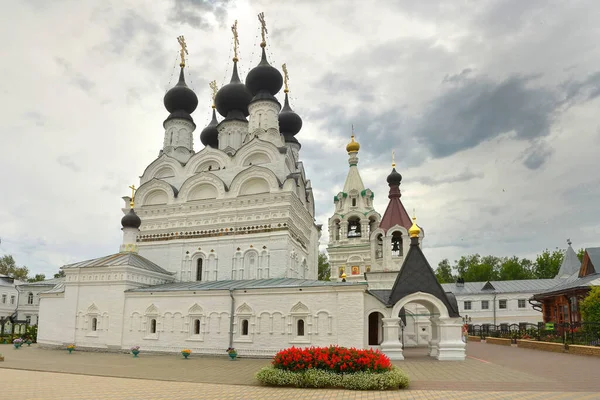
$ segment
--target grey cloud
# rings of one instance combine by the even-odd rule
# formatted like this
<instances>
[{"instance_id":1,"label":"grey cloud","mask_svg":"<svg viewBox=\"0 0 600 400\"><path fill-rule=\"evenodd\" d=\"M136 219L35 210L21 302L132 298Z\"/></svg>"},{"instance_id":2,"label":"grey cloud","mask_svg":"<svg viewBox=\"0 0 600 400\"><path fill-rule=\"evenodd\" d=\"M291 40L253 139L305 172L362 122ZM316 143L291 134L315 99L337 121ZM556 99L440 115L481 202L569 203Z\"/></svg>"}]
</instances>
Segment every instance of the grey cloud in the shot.
<instances>
[{"instance_id":1,"label":"grey cloud","mask_svg":"<svg viewBox=\"0 0 600 400\"><path fill-rule=\"evenodd\" d=\"M464 68L460 73L452 75L448 74L443 78L442 83L460 83L464 81L473 71L473 69L469 68Z\"/></svg>"},{"instance_id":2,"label":"grey cloud","mask_svg":"<svg viewBox=\"0 0 600 400\"><path fill-rule=\"evenodd\" d=\"M531 139L548 135L554 118L554 112L560 103L555 92L548 89L532 86L535 77L514 76L498 83L486 78L468 79L461 85L453 87L434 100L428 107L422 118L418 121L415 133L435 158L445 157L462 150L472 148L486 140L508 132L514 131L519 139Z\"/></svg>"},{"instance_id":3,"label":"grey cloud","mask_svg":"<svg viewBox=\"0 0 600 400\"><path fill-rule=\"evenodd\" d=\"M365 102L372 102L375 100L373 93L372 88L367 86L363 81L344 77L338 73L328 72L317 82L317 86L326 90L332 93L346 93L350 92L353 97Z\"/></svg>"},{"instance_id":4,"label":"grey cloud","mask_svg":"<svg viewBox=\"0 0 600 400\"><path fill-rule=\"evenodd\" d=\"M428 186L436 186L447 183L453 183L469 181L473 179L482 178L485 176L482 172L478 173L474 173L469 169L467 169L462 172L458 174L454 175L440 177L432 176L418 176L410 179L411 181L415 181Z\"/></svg>"},{"instance_id":5,"label":"grey cloud","mask_svg":"<svg viewBox=\"0 0 600 400\"><path fill-rule=\"evenodd\" d=\"M25 113L24 114L25 119L31 122L40 127L45 125L45 117L38 112L36 111L29 111Z\"/></svg>"},{"instance_id":6,"label":"grey cloud","mask_svg":"<svg viewBox=\"0 0 600 400\"><path fill-rule=\"evenodd\" d=\"M539 141L531 144L521 155L521 159L526 167L533 170L540 168L552 155L554 153L554 149L544 141Z\"/></svg>"},{"instance_id":7,"label":"grey cloud","mask_svg":"<svg viewBox=\"0 0 600 400\"><path fill-rule=\"evenodd\" d=\"M73 69L71 65L68 61L63 58L59 57L55 57L54 59L57 64L62 68L65 75L69 78L71 82L84 91L89 93L95 86L94 82L88 79L80 73Z\"/></svg>"},{"instance_id":8,"label":"grey cloud","mask_svg":"<svg viewBox=\"0 0 600 400\"><path fill-rule=\"evenodd\" d=\"M81 168L70 156L64 155L60 155L56 160L58 164L74 172L80 172Z\"/></svg>"},{"instance_id":9,"label":"grey cloud","mask_svg":"<svg viewBox=\"0 0 600 400\"><path fill-rule=\"evenodd\" d=\"M208 14L212 14L222 28L225 24L227 12L227 7L234 2L231 0L175 0L171 12L170 19L172 22L185 23L195 28L204 30L208 30L212 28L212 24L207 17Z\"/></svg>"},{"instance_id":10,"label":"grey cloud","mask_svg":"<svg viewBox=\"0 0 600 400\"><path fill-rule=\"evenodd\" d=\"M158 35L161 31L160 25L156 22L148 20L138 13L132 10L128 10L122 17L120 17L116 24L111 27L110 32L110 44L114 53L121 54L133 43L135 38L143 34ZM149 48L153 48L156 43L147 43L143 50L147 50Z\"/></svg>"}]
</instances>

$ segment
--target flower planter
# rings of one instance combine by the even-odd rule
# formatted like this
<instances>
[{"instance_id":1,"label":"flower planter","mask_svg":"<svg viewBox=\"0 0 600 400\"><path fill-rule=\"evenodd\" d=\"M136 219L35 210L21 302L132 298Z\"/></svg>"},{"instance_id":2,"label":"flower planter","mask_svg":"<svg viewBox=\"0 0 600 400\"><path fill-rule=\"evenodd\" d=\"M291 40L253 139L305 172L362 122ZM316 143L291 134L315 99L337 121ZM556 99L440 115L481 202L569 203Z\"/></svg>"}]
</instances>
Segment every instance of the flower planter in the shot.
<instances>
[{"instance_id":1,"label":"flower planter","mask_svg":"<svg viewBox=\"0 0 600 400\"><path fill-rule=\"evenodd\" d=\"M21 344L15 343L14 345L15 349L19 349L21 346Z\"/></svg>"},{"instance_id":2,"label":"flower planter","mask_svg":"<svg viewBox=\"0 0 600 400\"><path fill-rule=\"evenodd\" d=\"M67 349L70 355L72 353L73 349L69 348L70 349Z\"/></svg>"},{"instance_id":3,"label":"flower planter","mask_svg":"<svg viewBox=\"0 0 600 400\"><path fill-rule=\"evenodd\" d=\"M191 353L187 353L183 352L181 353L184 358L184 359L188 359L188 358L190 354Z\"/></svg>"},{"instance_id":4,"label":"flower planter","mask_svg":"<svg viewBox=\"0 0 600 400\"><path fill-rule=\"evenodd\" d=\"M140 351L138 350L132 350L131 352L133 355L135 359L136 356L137 358Z\"/></svg>"},{"instance_id":5,"label":"flower planter","mask_svg":"<svg viewBox=\"0 0 600 400\"><path fill-rule=\"evenodd\" d=\"M227 354L229 355L231 361L234 361L236 359L237 355L237 353L233 352Z\"/></svg>"}]
</instances>

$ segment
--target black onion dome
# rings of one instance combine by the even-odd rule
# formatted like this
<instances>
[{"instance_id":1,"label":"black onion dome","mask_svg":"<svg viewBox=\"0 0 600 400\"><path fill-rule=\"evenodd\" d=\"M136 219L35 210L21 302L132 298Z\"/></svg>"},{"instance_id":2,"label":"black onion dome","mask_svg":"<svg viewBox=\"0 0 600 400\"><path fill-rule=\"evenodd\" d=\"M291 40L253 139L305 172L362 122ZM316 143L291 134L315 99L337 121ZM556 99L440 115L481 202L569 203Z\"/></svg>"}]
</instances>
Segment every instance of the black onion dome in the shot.
<instances>
[{"instance_id":1,"label":"black onion dome","mask_svg":"<svg viewBox=\"0 0 600 400\"><path fill-rule=\"evenodd\" d=\"M284 106L281 110L278 116L280 132L285 135L295 135L301 130L302 126L302 120L299 115L292 110L289 104L288 94L286 92L285 97Z\"/></svg>"},{"instance_id":2,"label":"black onion dome","mask_svg":"<svg viewBox=\"0 0 600 400\"><path fill-rule=\"evenodd\" d=\"M141 225L141 220L137 214L135 212L133 208L121 219L122 228L139 228Z\"/></svg>"},{"instance_id":3,"label":"black onion dome","mask_svg":"<svg viewBox=\"0 0 600 400\"><path fill-rule=\"evenodd\" d=\"M233 74L230 83L220 88L215 98L215 105L217 110L223 117L227 117L230 111L238 111L245 117L249 115L248 106L252 99L252 95L244 83L242 83L239 77L237 67L237 62L234 62Z\"/></svg>"},{"instance_id":4,"label":"black onion dome","mask_svg":"<svg viewBox=\"0 0 600 400\"><path fill-rule=\"evenodd\" d=\"M265 91L272 95L276 94L281 90L283 83L283 77L279 71L268 63L265 49L263 46L261 60L258 65L249 72L246 78L246 85L253 95L256 96L260 91Z\"/></svg>"},{"instance_id":5,"label":"black onion dome","mask_svg":"<svg viewBox=\"0 0 600 400\"><path fill-rule=\"evenodd\" d=\"M171 113L178 111L184 111L190 114L195 110L198 104L198 99L196 95L186 84L184 76L184 68L182 67L181 69L178 83L165 94L164 101L165 108Z\"/></svg>"},{"instance_id":6,"label":"black onion dome","mask_svg":"<svg viewBox=\"0 0 600 400\"><path fill-rule=\"evenodd\" d=\"M402 178L401 174L396 171L394 167L392 171L389 176L388 174L387 181L390 186L396 186L400 185Z\"/></svg>"},{"instance_id":7,"label":"black onion dome","mask_svg":"<svg viewBox=\"0 0 600 400\"><path fill-rule=\"evenodd\" d=\"M200 139L204 146L209 146L214 148L218 148L218 128L217 130L218 121L217 121L215 109L213 107L212 115L212 119L210 123L203 129L200 135Z\"/></svg>"}]
</instances>

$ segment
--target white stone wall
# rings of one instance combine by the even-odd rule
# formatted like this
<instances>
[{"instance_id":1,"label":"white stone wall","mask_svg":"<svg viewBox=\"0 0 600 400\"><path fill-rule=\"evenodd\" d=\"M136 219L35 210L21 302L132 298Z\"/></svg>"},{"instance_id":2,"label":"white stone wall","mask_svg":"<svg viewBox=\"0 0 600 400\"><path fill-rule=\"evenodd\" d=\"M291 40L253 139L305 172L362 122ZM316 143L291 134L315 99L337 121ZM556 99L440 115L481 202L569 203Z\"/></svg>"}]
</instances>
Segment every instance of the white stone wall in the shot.
<instances>
[{"instance_id":1,"label":"white stone wall","mask_svg":"<svg viewBox=\"0 0 600 400\"><path fill-rule=\"evenodd\" d=\"M543 321L543 316L541 312L534 310L527 300L533 296L533 292L516 293L496 294L495 298L493 294L456 295L459 308L459 312L462 317L467 316L471 317L471 324L494 324L494 303L495 305L495 320L497 325L507 323L507 324L530 323L536 324ZM507 309L499 309L499 300L507 300ZM488 300L489 309L486 310L482 309L482 300ZM525 308L518 308L518 299L525 300ZM465 309L464 301L471 301L471 309Z\"/></svg>"},{"instance_id":2,"label":"white stone wall","mask_svg":"<svg viewBox=\"0 0 600 400\"><path fill-rule=\"evenodd\" d=\"M13 314L17 308L17 304L19 300L19 294L15 286L15 284L4 280L0 277L0 316L9 316Z\"/></svg>"},{"instance_id":3,"label":"white stone wall","mask_svg":"<svg viewBox=\"0 0 600 400\"><path fill-rule=\"evenodd\" d=\"M230 320L232 299L229 291L167 292L123 292L132 285L124 283L108 285L67 285L65 293L43 295L40 309L41 315L38 340L41 344L58 345L74 343L79 347L106 349L128 348L137 344L145 350L175 352L187 347L196 353L223 354L230 343ZM233 345L243 355L271 355L281 349L293 346L326 346L333 344L348 346L363 347L364 317L365 285L350 287L289 288L233 291L234 303ZM304 322L304 335L298 335L298 322L301 318ZM242 326L244 319L248 320L248 335L243 334ZM195 319L200 320L200 334L195 334ZM91 330L92 318L97 318L97 330ZM156 333L151 332L152 319L156 319Z\"/></svg>"}]
</instances>

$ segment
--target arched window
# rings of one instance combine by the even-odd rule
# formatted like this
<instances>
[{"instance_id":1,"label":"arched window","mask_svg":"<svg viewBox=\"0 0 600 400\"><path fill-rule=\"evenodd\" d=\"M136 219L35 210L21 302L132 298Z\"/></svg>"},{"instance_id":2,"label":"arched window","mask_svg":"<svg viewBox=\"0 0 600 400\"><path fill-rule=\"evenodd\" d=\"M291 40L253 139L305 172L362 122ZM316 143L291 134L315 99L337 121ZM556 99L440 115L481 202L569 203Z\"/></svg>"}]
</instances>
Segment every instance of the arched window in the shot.
<instances>
[{"instance_id":1,"label":"arched window","mask_svg":"<svg viewBox=\"0 0 600 400\"><path fill-rule=\"evenodd\" d=\"M29 305L33 305L34 300L34 296L32 292L30 292L28 293L28 297L27 304Z\"/></svg>"},{"instance_id":2,"label":"arched window","mask_svg":"<svg viewBox=\"0 0 600 400\"><path fill-rule=\"evenodd\" d=\"M203 258L199 258L197 261L196 282L197 281L202 281Z\"/></svg>"},{"instance_id":3,"label":"arched window","mask_svg":"<svg viewBox=\"0 0 600 400\"><path fill-rule=\"evenodd\" d=\"M376 240L376 258L382 258L383 256L383 236L382 234L378 234Z\"/></svg>"},{"instance_id":4,"label":"arched window","mask_svg":"<svg viewBox=\"0 0 600 400\"><path fill-rule=\"evenodd\" d=\"M244 319L242 322L242 336L247 336L249 331L249 323L247 319Z\"/></svg>"},{"instance_id":5,"label":"arched window","mask_svg":"<svg viewBox=\"0 0 600 400\"><path fill-rule=\"evenodd\" d=\"M348 219L348 231L347 236L348 238L357 237L361 237L361 228L360 219L357 217L352 217Z\"/></svg>"},{"instance_id":6,"label":"arched window","mask_svg":"<svg viewBox=\"0 0 600 400\"><path fill-rule=\"evenodd\" d=\"M352 206L355 207L356 205L356 198L352 198Z\"/></svg>"},{"instance_id":7,"label":"arched window","mask_svg":"<svg viewBox=\"0 0 600 400\"><path fill-rule=\"evenodd\" d=\"M303 319L299 319L297 322L297 336L304 336L304 321Z\"/></svg>"},{"instance_id":8,"label":"arched window","mask_svg":"<svg viewBox=\"0 0 600 400\"><path fill-rule=\"evenodd\" d=\"M96 331L97 329L97 318L93 318L92 320L91 329L92 331Z\"/></svg>"},{"instance_id":9,"label":"arched window","mask_svg":"<svg viewBox=\"0 0 600 400\"><path fill-rule=\"evenodd\" d=\"M397 256L402 256L403 254L403 244L402 233L397 231L392 234L392 255Z\"/></svg>"},{"instance_id":10,"label":"arched window","mask_svg":"<svg viewBox=\"0 0 600 400\"><path fill-rule=\"evenodd\" d=\"M150 322L150 333L152 334L156 333L156 319L152 319Z\"/></svg>"},{"instance_id":11,"label":"arched window","mask_svg":"<svg viewBox=\"0 0 600 400\"><path fill-rule=\"evenodd\" d=\"M199 319L195 319L194 322L194 334L199 335L200 333L200 321Z\"/></svg>"}]
</instances>

